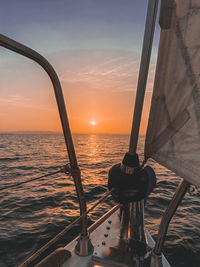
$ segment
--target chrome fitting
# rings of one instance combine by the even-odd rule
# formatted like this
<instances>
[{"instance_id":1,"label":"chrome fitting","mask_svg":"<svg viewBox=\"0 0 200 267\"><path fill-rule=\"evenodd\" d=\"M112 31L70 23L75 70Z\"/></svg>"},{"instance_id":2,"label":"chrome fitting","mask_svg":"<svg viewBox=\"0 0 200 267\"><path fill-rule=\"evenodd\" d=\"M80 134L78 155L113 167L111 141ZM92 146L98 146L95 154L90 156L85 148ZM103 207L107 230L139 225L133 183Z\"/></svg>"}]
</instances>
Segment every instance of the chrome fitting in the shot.
<instances>
[{"instance_id":1,"label":"chrome fitting","mask_svg":"<svg viewBox=\"0 0 200 267\"><path fill-rule=\"evenodd\" d=\"M120 167L122 172L130 175L134 174L134 172L136 168L137 167L130 167L122 163L121 162L121 166Z\"/></svg>"},{"instance_id":2,"label":"chrome fitting","mask_svg":"<svg viewBox=\"0 0 200 267\"><path fill-rule=\"evenodd\" d=\"M94 248L90 240L89 235L85 236L81 235L80 236L78 240L78 242L75 248L75 253L80 256L88 256L92 254L94 249Z\"/></svg>"},{"instance_id":3,"label":"chrome fitting","mask_svg":"<svg viewBox=\"0 0 200 267\"><path fill-rule=\"evenodd\" d=\"M158 255L156 255L152 250L151 259L150 267L163 267L162 258L162 254Z\"/></svg>"}]
</instances>

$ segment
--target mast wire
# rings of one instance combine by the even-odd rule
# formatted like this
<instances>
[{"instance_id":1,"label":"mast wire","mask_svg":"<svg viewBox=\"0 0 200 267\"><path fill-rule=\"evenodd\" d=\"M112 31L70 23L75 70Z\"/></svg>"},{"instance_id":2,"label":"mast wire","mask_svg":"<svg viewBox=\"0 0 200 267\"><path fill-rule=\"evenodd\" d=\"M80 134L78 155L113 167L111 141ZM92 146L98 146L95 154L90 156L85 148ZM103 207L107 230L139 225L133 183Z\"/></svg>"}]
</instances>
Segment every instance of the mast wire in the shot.
<instances>
[{"instance_id":1,"label":"mast wire","mask_svg":"<svg viewBox=\"0 0 200 267\"><path fill-rule=\"evenodd\" d=\"M67 173L66 169L67 169L66 167L67 165L63 166L62 167L60 170L46 174L39 177L32 178L28 180L24 181L9 185L6 185L2 187L0 187L0 191L6 190L12 188L28 183L34 181L44 178L60 173Z\"/></svg>"}]
</instances>

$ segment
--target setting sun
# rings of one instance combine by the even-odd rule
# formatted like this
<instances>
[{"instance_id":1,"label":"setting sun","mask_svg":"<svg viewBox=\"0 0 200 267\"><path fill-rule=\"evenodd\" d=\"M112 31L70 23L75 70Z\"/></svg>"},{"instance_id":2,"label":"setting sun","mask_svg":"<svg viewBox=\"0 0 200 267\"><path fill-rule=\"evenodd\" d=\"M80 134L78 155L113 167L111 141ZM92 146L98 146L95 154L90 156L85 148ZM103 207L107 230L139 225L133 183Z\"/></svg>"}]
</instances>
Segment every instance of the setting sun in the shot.
<instances>
[{"instance_id":1,"label":"setting sun","mask_svg":"<svg viewBox=\"0 0 200 267\"><path fill-rule=\"evenodd\" d=\"M97 125L96 124L96 121L92 121L89 123L93 126Z\"/></svg>"}]
</instances>

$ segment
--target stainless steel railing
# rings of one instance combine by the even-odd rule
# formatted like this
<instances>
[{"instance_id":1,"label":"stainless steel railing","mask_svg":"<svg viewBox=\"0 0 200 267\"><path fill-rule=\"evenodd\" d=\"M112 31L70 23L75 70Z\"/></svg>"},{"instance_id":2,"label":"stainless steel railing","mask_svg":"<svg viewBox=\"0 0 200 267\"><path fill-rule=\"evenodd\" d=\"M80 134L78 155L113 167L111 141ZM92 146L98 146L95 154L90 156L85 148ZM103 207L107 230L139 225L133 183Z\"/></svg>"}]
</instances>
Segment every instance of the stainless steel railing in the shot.
<instances>
[{"instance_id":1,"label":"stainless steel railing","mask_svg":"<svg viewBox=\"0 0 200 267\"><path fill-rule=\"evenodd\" d=\"M71 133L67 114L61 85L58 77L54 69L48 61L41 55L32 49L3 35L0 33L0 46L4 47L15 52L24 56L31 59L36 62L46 71L52 82L57 103L61 122L65 140L65 142L69 158L71 168L70 172L74 180L75 185L79 203L80 207L80 215L85 214L87 209L86 207L86 203L84 195L83 188L81 180L81 173L78 165L74 147ZM85 215L82 219L81 236L87 239L88 235L87 230L87 216ZM87 254L87 251L82 252Z\"/></svg>"}]
</instances>

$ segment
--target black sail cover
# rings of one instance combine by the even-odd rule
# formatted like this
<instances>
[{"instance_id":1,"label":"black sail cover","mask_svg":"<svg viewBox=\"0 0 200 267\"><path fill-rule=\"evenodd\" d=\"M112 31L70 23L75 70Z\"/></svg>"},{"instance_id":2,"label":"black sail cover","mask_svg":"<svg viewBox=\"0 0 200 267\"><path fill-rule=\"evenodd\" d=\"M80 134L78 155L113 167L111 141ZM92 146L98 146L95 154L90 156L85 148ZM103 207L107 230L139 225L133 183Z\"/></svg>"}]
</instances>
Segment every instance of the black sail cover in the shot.
<instances>
[{"instance_id":1,"label":"black sail cover","mask_svg":"<svg viewBox=\"0 0 200 267\"><path fill-rule=\"evenodd\" d=\"M153 93L149 120L145 144L145 159L152 158L158 162L193 184L200 186L200 0L175 0L173 1L165 0L171 3L171 15L166 16L164 8L161 13L161 22L163 16L168 18L163 18L164 22L161 32Z\"/></svg>"}]
</instances>

